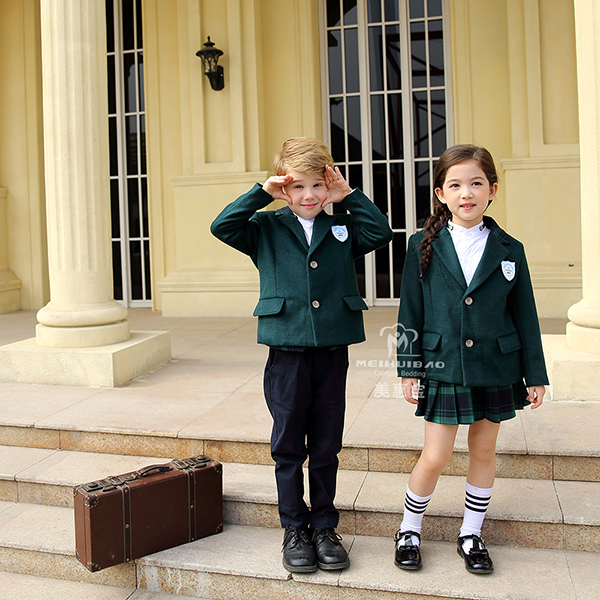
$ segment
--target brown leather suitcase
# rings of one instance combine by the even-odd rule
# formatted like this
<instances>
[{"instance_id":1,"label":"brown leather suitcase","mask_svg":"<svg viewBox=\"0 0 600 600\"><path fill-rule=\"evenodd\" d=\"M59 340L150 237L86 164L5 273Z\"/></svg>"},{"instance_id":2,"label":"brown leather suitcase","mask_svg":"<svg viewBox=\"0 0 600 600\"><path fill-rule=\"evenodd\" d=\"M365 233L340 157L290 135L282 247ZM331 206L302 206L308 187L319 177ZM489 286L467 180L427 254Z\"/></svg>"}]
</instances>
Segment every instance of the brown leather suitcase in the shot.
<instances>
[{"instance_id":1,"label":"brown leather suitcase","mask_svg":"<svg viewBox=\"0 0 600 600\"><path fill-rule=\"evenodd\" d=\"M214 534L222 531L223 515L222 480L222 465L203 455L159 465L153 465L137 471L76 486L74 490L76 557L92 572Z\"/></svg>"}]
</instances>

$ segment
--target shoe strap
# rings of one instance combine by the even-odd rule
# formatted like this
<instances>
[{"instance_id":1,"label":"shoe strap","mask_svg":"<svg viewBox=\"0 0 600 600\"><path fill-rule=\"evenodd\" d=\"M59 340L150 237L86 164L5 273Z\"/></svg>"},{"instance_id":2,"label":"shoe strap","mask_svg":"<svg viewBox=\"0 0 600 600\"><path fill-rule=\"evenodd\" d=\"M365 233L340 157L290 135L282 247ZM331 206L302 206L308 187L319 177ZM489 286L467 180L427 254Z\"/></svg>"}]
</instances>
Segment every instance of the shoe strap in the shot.
<instances>
[{"instance_id":1,"label":"shoe strap","mask_svg":"<svg viewBox=\"0 0 600 600\"><path fill-rule=\"evenodd\" d=\"M419 548L421 539L420 534L416 532L412 531L408 531L402 532L400 530L395 533L394 539L398 550L403 549L405 550L410 549ZM413 543L413 536L417 539L417 544Z\"/></svg>"},{"instance_id":2,"label":"shoe strap","mask_svg":"<svg viewBox=\"0 0 600 600\"><path fill-rule=\"evenodd\" d=\"M465 541L469 539L472 540L472 547L468 553L471 556L487 556L489 555L488 551L485 546L485 543L482 538L476 535L469 535L461 537L461 546L463 546Z\"/></svg>"},{"instance_id":3,"label":"shoe strap","mask_svg":"<svg viewBox=\"0 0 600 600\"><path fill-rule=\"evenodd\" d=\"M413 536L417 537L420 541L421 537L420 533L408 530L403 532L399 530L398 530L394 536L394 540L397 542L406 537L407 536Z\"/></svg>"}]
</instances>

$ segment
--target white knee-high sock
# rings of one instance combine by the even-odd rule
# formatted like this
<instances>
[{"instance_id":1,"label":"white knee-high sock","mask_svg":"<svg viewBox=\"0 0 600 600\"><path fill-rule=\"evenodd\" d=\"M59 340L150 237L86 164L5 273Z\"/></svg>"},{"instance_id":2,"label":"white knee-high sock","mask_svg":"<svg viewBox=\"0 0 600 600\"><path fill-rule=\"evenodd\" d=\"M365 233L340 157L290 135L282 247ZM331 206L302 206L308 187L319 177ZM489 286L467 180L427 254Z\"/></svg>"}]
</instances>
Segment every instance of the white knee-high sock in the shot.
<instances>
[{"instance_id":1,"label":"white knee-high sock","mask_svg":"<svg viewBox=\"0 0 600 600\"><path fill-rule=\"evenodd\" d=\"M471 535L475 535L480 536L483 523L492 495L493 488L478 488L466 482L466 486L465 505L463 521L460 531L460 536Z\"/></svg>"},{"instance_id":2,"label":"white knee-high sock","mask_svg":"<svg viewBox=\"0 0 600 600\"><path fill-rule=\"evenodd\" d=\"M433 494L424 497L418 496L412 492L407 485L404 509L403 520L400 527L400 532L412 531L420 534L421 532L424 513ZM411 543L418 545L418 539L414 535Z\"/></svg>"}]
</instances>

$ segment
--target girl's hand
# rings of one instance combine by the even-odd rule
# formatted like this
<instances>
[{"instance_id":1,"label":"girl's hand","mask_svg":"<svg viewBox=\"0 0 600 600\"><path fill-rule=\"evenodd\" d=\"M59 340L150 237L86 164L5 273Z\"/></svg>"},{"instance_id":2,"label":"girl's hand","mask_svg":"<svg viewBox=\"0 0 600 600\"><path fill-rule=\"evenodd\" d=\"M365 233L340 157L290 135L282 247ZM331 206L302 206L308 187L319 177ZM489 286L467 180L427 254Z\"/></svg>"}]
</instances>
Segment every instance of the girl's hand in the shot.
<instances>
[{"instance_id":1,"label":"girl's hand","mask_svg":"<svg viewBox=\"0 0 600 600\"><path fill-rule=\"evenodd\" d=\"M263 185L263 190L269 194L275 199L282 199L291 204L291 198L284 192L283 186L284 186L292 182L293 176L289 174L281 176L272 176L267 179Z\"/></svg>"},{"instance_id":2,"label":"girl's hand","mask_svg":"<svg viewBox=\"0 0 600 600\"><path fill-rule=\"evenodd\" d=\"M325 166L324 177L325 183L328 189L328 197L323 201L321 205L323 208L330 203L336 203L341 201L345 196L349 194L352 190L342 175L338 167L335 167L335 170L328 165Z\"/></svg>"},{"instance_id":3,"label":"girl's hand","mask_svg":"<svg viewBox=\"0 0 600 600\"><path fill-rule=\"evenodd\" d=\"M402 378L401 384L404 397L406 401L412 404L419 404L419 380L415 378Z\"/></svg>"},{"instance_id":4,"label":"girl's hand","mask_svg":"<svg viewBox=\"0 0 600 600\"><path fill-rule=\"evenodd\" d=\"M531 404L532 409L538 408L542 404L545 391L545 386L533 386L528 388L528 395L527 399Z\"/></svg>"}]
</instances>

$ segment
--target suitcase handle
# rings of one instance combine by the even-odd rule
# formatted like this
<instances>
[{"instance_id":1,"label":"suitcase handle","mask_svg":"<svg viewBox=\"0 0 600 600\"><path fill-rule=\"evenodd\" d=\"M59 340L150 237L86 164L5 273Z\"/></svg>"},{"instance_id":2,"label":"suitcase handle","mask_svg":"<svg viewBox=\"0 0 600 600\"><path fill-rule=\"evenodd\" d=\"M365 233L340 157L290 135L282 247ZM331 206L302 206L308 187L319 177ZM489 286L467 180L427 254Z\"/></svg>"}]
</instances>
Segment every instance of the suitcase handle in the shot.
<instances>
[{"instance_id":1,"label":"suitcase handle","mask_svg":"<svg viewBox=\"0 0 600 600\"><path fill-rule=\"evenodd\" d=\"M172 469L167 463L162 465L155 465L144 468L136 472L137 476L140 478L144 478L150 476L154 472L163 473L171 471Z\"/></svg>"},{"instance_id":2,"label":"suitcase handle","mask_svg":"<svg viewBox=\"0 0 600 600\"><path fill-rule=\"evenodd\" d=\"M206 467L213 460L208 457L203 455L202 456L198 456L181 460L179 458L171 462L176 467L181 470L187 470L190 468L196 469L200 469Z\"/></svg>"}]
</instances>

